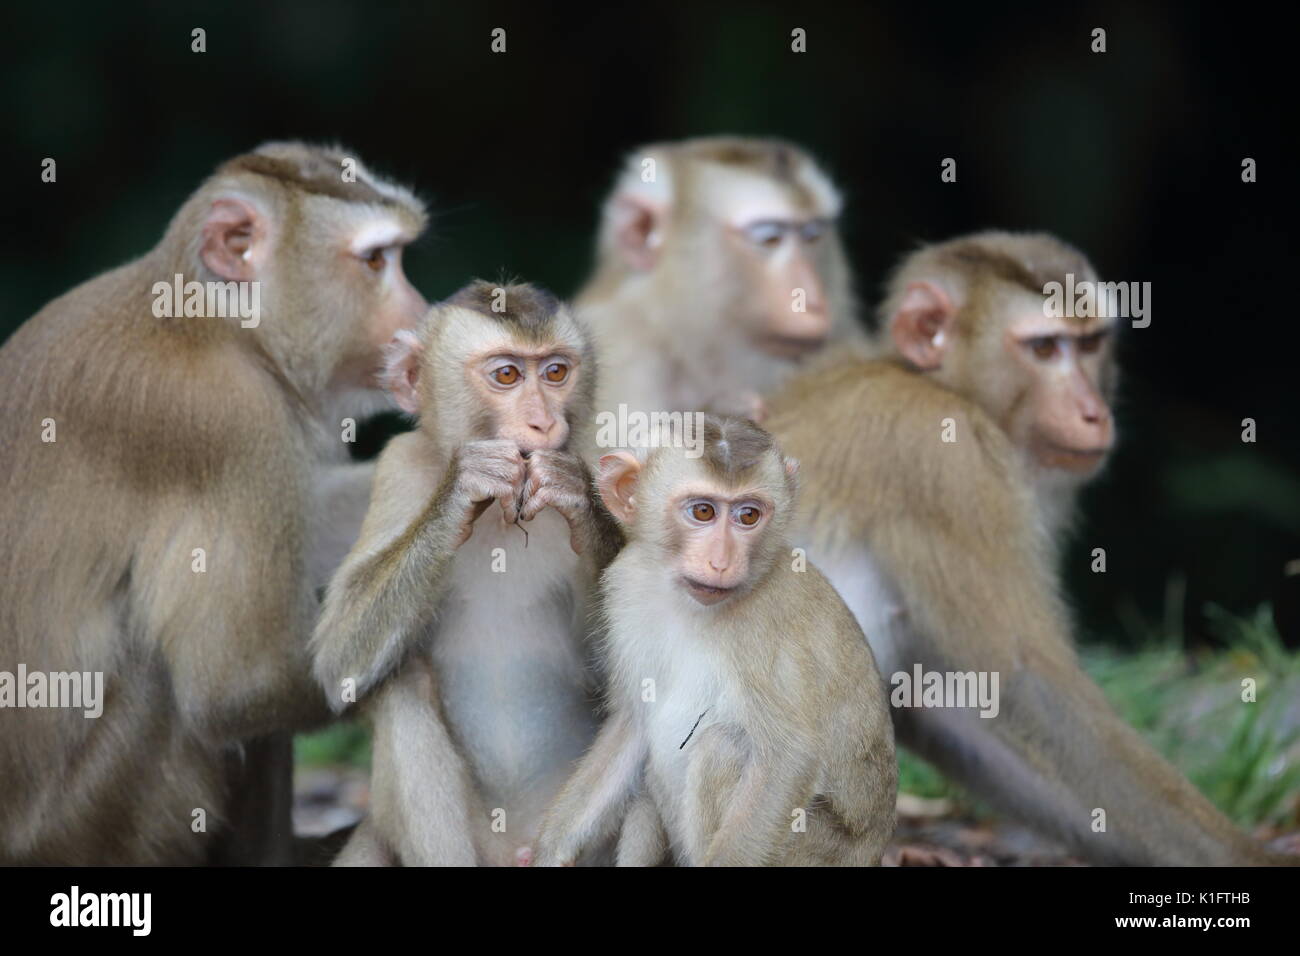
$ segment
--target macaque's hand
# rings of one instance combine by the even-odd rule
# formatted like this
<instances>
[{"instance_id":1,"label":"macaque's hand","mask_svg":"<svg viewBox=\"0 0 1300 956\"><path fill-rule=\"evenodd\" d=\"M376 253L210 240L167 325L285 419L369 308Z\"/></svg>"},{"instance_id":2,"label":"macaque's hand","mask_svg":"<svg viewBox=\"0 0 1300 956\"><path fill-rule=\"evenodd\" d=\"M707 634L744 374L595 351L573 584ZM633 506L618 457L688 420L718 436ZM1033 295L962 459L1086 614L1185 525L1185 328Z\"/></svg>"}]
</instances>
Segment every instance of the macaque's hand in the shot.
<instances>
[{"instance_id":1,"label":"macaque's hand","mask_svg":"<svg viewBox=\"0 0 1300 956\"><path fill-rule=\"evenodd\" d=\"M557 451L535 451L528 457L519 516L521 521L530 521L546 507L554 507L566 520L570 527L572 547L575 553L581 554L585 527L591 517L590 476L581 459L569 452Z\"/></svg>"},{"instance_id":2,"label":"macaque's hand","mask_svg":"<svg viewBox=\"0 0 1300 956\"><path fill-rule=\"evenodd\" d=\"M457 470L453 494L452 510L460 513L464 517L460 535L456 543L457 548L470 537L474 522L494 500L500 501L506 523L515 523L519 518L518 505L525 475L525 460L515 442L504 440L484 440L465 443L457 452L454 466Z\"/></svg>"}]
</instances>

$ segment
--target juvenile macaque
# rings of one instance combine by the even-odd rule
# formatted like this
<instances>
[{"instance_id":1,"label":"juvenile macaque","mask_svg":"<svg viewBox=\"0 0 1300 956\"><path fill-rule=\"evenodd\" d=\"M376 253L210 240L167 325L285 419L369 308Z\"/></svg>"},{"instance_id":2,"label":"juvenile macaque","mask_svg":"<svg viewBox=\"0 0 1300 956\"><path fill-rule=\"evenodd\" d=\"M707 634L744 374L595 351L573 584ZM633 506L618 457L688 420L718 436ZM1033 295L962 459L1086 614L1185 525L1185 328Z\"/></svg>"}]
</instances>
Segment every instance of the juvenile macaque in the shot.
<instances>
[{"instance_id":1,"label":"juvenile macaque","mask_svg":"<svg viewBox=\"0 0 1300 956\"><path fill-rule=\"evenodd\" d=\"M1044 305L1048 282L1096 281L1094 269L1080 253L1050 236L984 233L928 247L906 258L891 282L882 310L882 359L834 361L797 378L773 402L769 426L787 452L803 461L805 525L795 543L806 542L861 624L885 672L998 672L1001 708L991 720L969 708L893 709L899 739L987 799L1098 862L1116 864L1242 864L1270 859L1117 716L1077 662L1060 588L1055 547L1070 518L1077 489L1104 466L1115 438L1110 406L1116 388L1115 316L1047 316Z\"/></svg>"},{"instance_id":2,"label":"juvenile macaque","mask_svg":"<svg viewBox=\"0 0 1300 956\"><path fill-rule=\"evenodd\" d=\"M594 696L586 666L587 604L596 577L621 544L619 529L595 500L588 470L569 449L590 424L596 366L586 332L550 294L527 284L498 287L480 280L431 310L417 334L402 335L390 353L388 383L401 408L420 417L418 430L393 439L381 455L361 538L330 585L313 641L315 672L336 710L363 698L374 727L372 808L339 862L423 864L527 863L541 813L595 733Z\"/></svg>"},{"instance_id":3,"label":"juvenile macaque","mask_svg":"<svg viewBox=\"0 0 1300 956\"><path fill-rule=\"evenodd\" d=\"M596 408L616 412L623 403L633 412L712 411L762 418L764 396L829 340L858 337L850 276L836 226L842 202L830 180L805 151L780 140L713 138L649 145L632 153L604 207L595 272L575 303L596 334L602 362L619 373L603 377Z\"/></svg>"},{"instance_id":4,"label":"juvenile macaque","mask_svg":"<svg viewBox=\"0 0 1300 956\"><path fill-rule=\"evenodd\" d=\"M0 863L140 864L290 861L290 753L286 733L327 716L312 678L306 643L318 608L310 568L328 565L311 554L320 541L317 488L325 470L347 461L337 417L375 408L383 345L428 308L402 272L401 249L423 230L426 212L409 192L378 179L342 151L276 142L226 162L182 205L154 250L57 298L19 328L0 351L0 454L4 492L0 497L0 670L103 673L103 713L89 720L76 707L0 708ZM355 181L343 182L344 161L355 164ZM365 472L341 472L336 488Z\"/></svg>"},{"instance_id":5,"label":"juvenile macaque","mask_svg":"<svg viewBox=\"0 0 1300 956\"><path fill-rule=\"evenodd\" d=\"M627 533L628 543L602 577L610 713L593 746L546 815L536 859L542 865L568 865L585 849L620 829L619 865L656 865L668 853L682 865L876 865L893 831L897 767L881 679L859 628L823 575L792 553L784 534L794 506L796 462L783 458L770 436L747 421L705 418L703 456L673 447L610 454L601 459L599 494Z\"/></svg>"}]
</instances>

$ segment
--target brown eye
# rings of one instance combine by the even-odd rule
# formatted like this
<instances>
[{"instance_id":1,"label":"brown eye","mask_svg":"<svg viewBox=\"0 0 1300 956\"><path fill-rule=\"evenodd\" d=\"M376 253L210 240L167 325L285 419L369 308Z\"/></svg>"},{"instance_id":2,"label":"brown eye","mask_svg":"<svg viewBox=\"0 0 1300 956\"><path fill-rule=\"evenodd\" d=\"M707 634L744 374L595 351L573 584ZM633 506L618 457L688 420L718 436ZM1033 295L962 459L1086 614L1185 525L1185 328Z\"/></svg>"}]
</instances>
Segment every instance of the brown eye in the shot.
<instances>
[{"instance_id":1,"label":"brown eye","mask_svg":"<svg viewBox=\"0 0 1300 956\"><path fill-rule=\"evenodd\" d=\"M378 272L382 270L386 263L386 258L384 249L380 248L376 248L369 253L365 260L368 267L373 271Z\"/></svg>"},{"instance_id":2,"label":"brown eye","mask_svg":"<svg viewBox=\"0 0 1300 956\"><path fill-rule=\"evenodd\" d=\"M824 234L828 226L827 220L811 220L803 225L799 230L801 239L806 243L811 245L817 242Z\"/></svg>"},{"instance_id":3,"label":"brown eye","mask_svg":"<svg viewBox=\"0 0 1300 956\"><path fill-rule=\"evenodd\" d=\"M1077 344L1078 349L1081 354L1091 354L1096 353L1100 349L1106 334L1105 332L1098 332L1079 337Z\"/></svg>"},{"instance_id":4,"label":"brown eye","mask_svg":"<svg viewBox=\"0 0 1300 956\"><path fill-rule=\"evenodd\" d=\"M758 509L751 506L746 506L737 510L736 515L736 519L742 526L751 527L758 523L761 514Z\"/></svg>"},{"instance_id":5,"label":"brown eye","mask_svg":"<svg viewBox=\"0 0 1300 956\"><path fill-rule=\"evenodd\" d=\"M743 230L748 240L755 245L766 250L772 250L780 246L784 231L783 223L775 222L768 222L764 221L752 224Z\"/></svg>"},{"instance_id":6,"label":"brown eye","mask_svg":"<svg viewBox=\"0 0 1300 956\"><path fill-rule=\"evenodd\" d=\"M515 384L520 378L520 371L516 366L510 365L506 365L495 370L491 373L492 377L498 384L506 386Z\"/></svg>"},{"instance_id":7,"label":"brown eye","mask_svg":"<svg viewBox=\"0 0 1300 956\"><path fill-rule=\"evenodd\" d=\"M692 505L690 511L693 518L698 522L705 523L712 521L716 513L713 505L705 502L699 502Z\"/></svg>"},{"instance_id":8,"label":"brown eye","mask_svg":"<svg viewBox=\"0 0 1300 956\"><path fill-rule=\"evenodd\" d=\"M544 378L549 382L553 384L558 384L564 382L568 376L569 368L566 363L556 362L547 366L544 371Z\"/></svg>"},{"instance_id":9,"label":"brown eye","mask_svg":"<svg viewBox=\"0 0 1300 956\"><path fill-rule=\"evenodd\" d=\"M1027 344L1035 358L1042 360L1048 360L1056 356L1058 352L1058 345L1055 337L1047 336L1030 339Z\"/></svg>"}]
</instances>

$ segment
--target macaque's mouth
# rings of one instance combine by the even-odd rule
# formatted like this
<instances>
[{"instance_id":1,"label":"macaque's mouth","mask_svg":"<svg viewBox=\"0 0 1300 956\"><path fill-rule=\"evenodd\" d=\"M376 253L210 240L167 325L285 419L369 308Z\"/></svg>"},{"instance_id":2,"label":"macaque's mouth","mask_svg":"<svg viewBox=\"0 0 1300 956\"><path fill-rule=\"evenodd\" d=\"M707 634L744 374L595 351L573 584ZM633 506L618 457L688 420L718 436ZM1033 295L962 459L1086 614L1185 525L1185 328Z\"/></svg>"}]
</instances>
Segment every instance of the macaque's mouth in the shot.
<instances>
[{"instance_id":1,"label":"macaque's mouth","mask_svg":"<svg viewBox=\"0 0 1300 956\"><path fill-rule=\"evenodd\" d=\"M567 445L568 435L563 440L537 443L520 441L516 440L516 444L519 449L521 456L526 459L530 457L534 452L543 451L562 451Z\"/></svg>"},{"instance_id":2,"label":"macaque's mouth","mask_svg":"<svg viewBox=\"0 0 1300 956\"><path fill-rule=\"evenodd\" d=\"M691 597L701 604L709 606L720 602L734 593L736 589L711 586L683 576L681 580Z\"/></svg>"},{"instance_id":3,"label":"macaque's mouth","mask_svg":"<svg viewBox=\"0 0 1300 956\"><path fill-rule=\"evenodd\" d=\"M827 334L804 337L788 336L773 334L766 334L759 337L758 344L760 348L774 355L784 357L798 357L820 348L827 340Z\"/></svg>"},{"instance_id":4,"label":"macaque's mouth","mask_svg":"<svg viewBox=\"0 0 1300 956\"><path fill-rule=\"evenodd\" d=\"M1046 466L1074 470L1084 470L1098 466L1112 450L1110 446L1098 448L1072 448L1043 441L1038 453L1039 461Z\"/></svg>"}]
</instances>

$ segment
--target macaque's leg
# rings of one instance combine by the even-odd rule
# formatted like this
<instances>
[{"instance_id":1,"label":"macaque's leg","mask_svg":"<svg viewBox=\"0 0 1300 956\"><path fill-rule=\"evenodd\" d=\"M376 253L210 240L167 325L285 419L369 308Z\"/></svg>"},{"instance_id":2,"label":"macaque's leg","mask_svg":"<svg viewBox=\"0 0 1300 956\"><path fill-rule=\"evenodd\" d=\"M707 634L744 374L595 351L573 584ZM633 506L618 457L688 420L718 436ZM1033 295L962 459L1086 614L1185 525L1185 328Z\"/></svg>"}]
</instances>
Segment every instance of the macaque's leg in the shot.
<instances>
[{"instance_id":1,"label":"macaque's leg","mask_svg":"<svg viewBox=\"0 0 1300 956\"><path fill-rule=\"evenodd\" d=\"M371 820L368 816L356 826L346 844L331 865L335 867L382 867L398 865L398 860L375 831Z\"/></svg>"},{"instance_id":2,"label":"macaque's leg","mask_svg":"<svg viewBox=\"0 0 1300 956\"><path fill-rule=\"evenodd\" d=\"M438 702L437 682L428 661L419 654L412 654L401 671L374 693L370 715L374 726L371 824L384 843L394 848L403 865L474 866L479 861L472 832L477 820L488 821L477 813L478 801L470 770L449 733Z\"/></svg>"},{"instance_id":3,"label":"macaque's leg","mask_svg":"<svg viewBox=\"0 0 1300 956\"><path fill-rule=\"evenodd\" d=\"M644 790L633 799L628 809L618 842L616 866L657 866L664 862L668 850L667 839L662 820L652 798Z\"/></svg>"}]
</instances>

